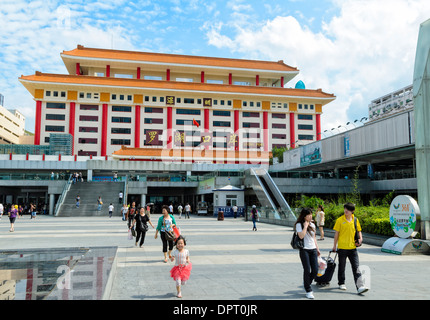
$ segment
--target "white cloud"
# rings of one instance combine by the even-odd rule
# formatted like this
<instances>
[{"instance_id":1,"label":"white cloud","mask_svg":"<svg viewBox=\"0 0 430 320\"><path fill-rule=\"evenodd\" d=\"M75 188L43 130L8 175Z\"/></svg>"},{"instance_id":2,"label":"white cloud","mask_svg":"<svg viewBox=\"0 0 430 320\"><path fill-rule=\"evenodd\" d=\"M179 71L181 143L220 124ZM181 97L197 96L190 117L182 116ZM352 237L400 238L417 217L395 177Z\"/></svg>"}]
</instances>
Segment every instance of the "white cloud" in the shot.
<instances>
[{"instance_id":1,"label":"white cloud","mask_svg":"<svg viewBox=\"0 0 430 320\"><path fill-rule=\"evenodd\" d=\"M405 1L401 0L380 1L360 0L337 0L333 3L339 7L340 13L324 23L320 32L311 31L306 25L301 25L294 16L279 16L264 23L233 25L219 24L207 31L208 43L219 48L227 48L248 58L255 58L276 61L282 59L288 64L297 67L302 72L286 87L294 87L296 81L303 80L309 89L321 88L326 92L333 93L337 96L336 100L324 107L323 122L323 129L329 129L367 115L368 105L370 101L389 92L412 83L413 67L419 24L426 20L430 11L430 1L426 0ZM229 36L224 33L227 28L235 27L235 32Z\"/></svg>"}]
</instances>

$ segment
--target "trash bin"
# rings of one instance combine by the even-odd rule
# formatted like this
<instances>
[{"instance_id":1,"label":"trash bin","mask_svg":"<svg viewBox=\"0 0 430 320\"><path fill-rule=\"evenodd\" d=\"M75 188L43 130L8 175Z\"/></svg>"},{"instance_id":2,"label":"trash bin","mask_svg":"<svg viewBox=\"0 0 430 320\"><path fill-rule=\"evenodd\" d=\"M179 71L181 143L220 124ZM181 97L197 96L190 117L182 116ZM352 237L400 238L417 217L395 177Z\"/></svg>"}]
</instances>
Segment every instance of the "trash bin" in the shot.
<instances>
[{"instance_id":1,"label":"trash bin","mask_svg":"<svg viewBox=\"0 0 430 320\"><path fill-rule=\"evenodd\" d=\"M224 212L222 211L218 211L218 219L216 220L221 221L225 220L224 219Z\"/></svg>"}]
</instances>

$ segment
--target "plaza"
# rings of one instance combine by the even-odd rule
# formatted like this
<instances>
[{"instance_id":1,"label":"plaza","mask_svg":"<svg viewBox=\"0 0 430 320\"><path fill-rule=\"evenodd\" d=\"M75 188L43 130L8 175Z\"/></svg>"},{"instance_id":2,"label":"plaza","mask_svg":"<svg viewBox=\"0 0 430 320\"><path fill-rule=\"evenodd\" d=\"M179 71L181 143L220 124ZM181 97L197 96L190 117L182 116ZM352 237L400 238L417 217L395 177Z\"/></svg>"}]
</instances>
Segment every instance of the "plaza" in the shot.
<instances>
[{"instance_id":1,"label":"plaza","mask_svg":"<svg viewBox=\"0 0 430 320\"><path fill-rule=\"evenodd\" d=\"M183 299L178 299L175 294L175 284L168 272L174 266L172 262L164 263L160 238L154 239L155 230L150 227L143 248L136 247L133 240L128 240L126 223L119 217L108 218L107 211L105 216L91 217L56 217L40 215L34 221L26 214L16 221L15 232L9 232L9 221L4 215L0 222L0 238L2 245L2 271L4 275L14 268L13 263L3 263L7 256L17 255L16 262L25 258L25 252L57 253L62 250L69 257L63 260L70 268L70 286L58 285L44 298L74 300L170 300L174 303L188 300L211 301L233 301L237 303L267 300L306 300L302 277L303 269L297 251L292 249L289 243L293 232L291 227L262 223L257 224L258 231L252 231L252 222L239 218L227 218L222 222L213 217L192 215L190 219L175 217L182 233L185 237L193 266L191 277L183 289ZM320 288L313 284L315 300L354 300L358 301L381 300L406 300L427 299L426 293L430 284L430 278L421 276L429 272L429 255L397 255L381 252L381 245L364 235L365 244L358 249L360 261L370 290L363 295L357 295L353 281L352 273L348 261L346 271L346 291L339 290L337 284L337 270L329 287ZM322 255L326 256L334 243L327 229L325 240L318 242ZM100 257L94 257L94 269L85 257L98 250L103 252ZM38 270L25 270L24 274L33 275L33 283L37 282L36 275L43 276ZM16 297L32 297L31 293L17 293ZM103 262L103 255L107 255L110 260L110 266ZM63 276L64 268L57 268L58 277ZM16 288L30 287L17 281ZM157 221L159 214L154 214L151 221ZM80 267L80 259L85 260ZM25 283L28 279L20 279Z\"/></svg>"}]
</instances>

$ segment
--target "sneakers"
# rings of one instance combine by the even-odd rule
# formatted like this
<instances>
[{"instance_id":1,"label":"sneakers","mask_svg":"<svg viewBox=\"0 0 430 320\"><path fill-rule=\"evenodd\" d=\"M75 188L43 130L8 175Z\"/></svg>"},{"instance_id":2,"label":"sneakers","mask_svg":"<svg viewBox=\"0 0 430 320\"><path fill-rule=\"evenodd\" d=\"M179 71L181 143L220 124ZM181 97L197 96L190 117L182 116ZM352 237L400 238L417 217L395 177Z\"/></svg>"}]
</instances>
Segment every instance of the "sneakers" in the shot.
<instances>
[{"instance_id":1,"label":"sneakers","mask_svg":"<svg viewBox=\"0 0 430 320\"><path fill-rule=\"evenodd\" d=\"M308 292L306 292L306 298L310 299L314 299L314 296L312 291Z\"/></svg>"},{"instance_id":2,"label":"sneakers","mask_svg":"<svg viewBox=\"0 0 430 320\"><path fill-rule=\"evenodd\" d=\"M339 285L339 289L342 290L346 290L347 289L345 285L344 284L340 284L342 285Z\"/></svg>"},{"instance_id":3,"label":"sneakers","mask_svg":"<svg viewBox=\"0 0 430 320\"><path fill-rule=\"evenodd\" d=\"M357 293L360 294L367 292L369 289L369 288L363 286L357 289Z\"/></svg>"}]
</instances>

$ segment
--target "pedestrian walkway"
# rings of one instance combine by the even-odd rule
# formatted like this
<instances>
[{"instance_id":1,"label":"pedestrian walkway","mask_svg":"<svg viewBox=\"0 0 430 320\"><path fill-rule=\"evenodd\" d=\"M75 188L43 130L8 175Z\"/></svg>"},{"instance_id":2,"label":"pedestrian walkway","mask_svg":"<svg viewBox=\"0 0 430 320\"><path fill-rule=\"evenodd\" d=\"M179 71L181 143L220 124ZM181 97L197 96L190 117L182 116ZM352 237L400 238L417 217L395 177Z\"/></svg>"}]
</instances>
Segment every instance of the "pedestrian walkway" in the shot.
<instances>
[{"instance_id":1,"label":"pedestrian walkway","mask_svg":"<svg viewBox=\"0 0 430 320\"><path fill-rule=\"evenodd\" d=\"M28 215L16 220L14 233L9 232L9 222L6 216L0 222L0 241L2 250L43 249L47 251L60 248L117 247L115 262L108 275L110 279L105 285L103 298L114 300L233 300L237 301L254 300L305 299L302 278L302 267L297 251L292 249L289 244L292 234L292 227L257 223L258 231L252 231L252 222L246 222L241 218L236 219L230 218L220 221L212 217L194 216L189 219L177 218L177 223L187 240L187 248L190 252L193 269L189 280L182 290L183 299L176 298L175 282L169 277L169 271L173 266L173 262L163 263L162 244L160 238L154 239L155 230L150 227L143 248L136 247L133 240L127 240L126 223L119 217L110 218L106 217L62 217L38 216L36 220L30 220ZM351 270L347 261L346 276L347 291L342 291L337 288L337 272L330 286L323 288L313 287L316 300L365 300L426 299L430 291L430 278L428 272L430 265L430 256L417 255L411 256L399 256L381 252L380 247L364 244L359 250L360 263L364 271L366 284L371 290L362 296L356 294ZM327 238L318 242L323 255L327 255L333 244L333 238ZM79 275L74 274L71 281L79 283ZM152 219L155 226L159 215L153 215Z\"/></svg>"}]
</instances>

